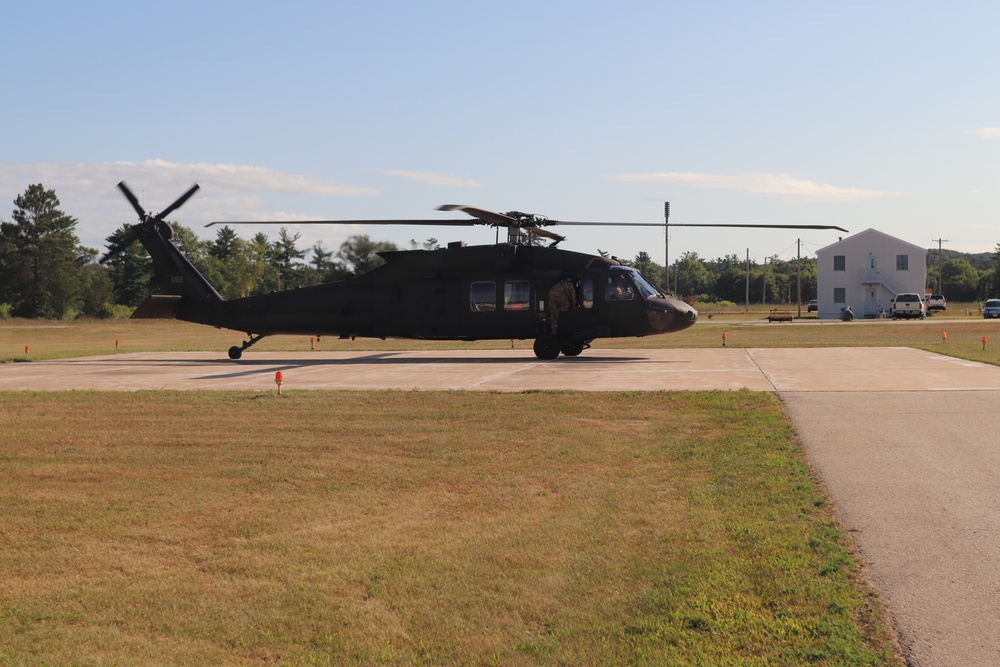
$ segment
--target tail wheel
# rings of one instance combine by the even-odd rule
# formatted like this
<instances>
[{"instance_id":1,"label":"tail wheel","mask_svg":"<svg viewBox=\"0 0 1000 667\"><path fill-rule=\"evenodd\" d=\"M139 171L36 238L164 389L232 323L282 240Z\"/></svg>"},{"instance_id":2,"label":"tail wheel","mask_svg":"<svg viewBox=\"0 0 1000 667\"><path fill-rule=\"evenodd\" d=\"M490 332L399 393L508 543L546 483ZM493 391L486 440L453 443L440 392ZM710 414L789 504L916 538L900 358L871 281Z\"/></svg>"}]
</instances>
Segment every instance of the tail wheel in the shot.
<instances>
[{"instance_id":1,"label":"tail wheel","mask_svg":"<svg viewBox=\"0 0 1000 667\"><path fill-rule=\"evenodd\" d=\"M254 335L248 332L249 339L240 346L232 346L228 351L228 355L230 359L236 360L240 359L244 351L261 340L266 334L260 334Z\"/></svg>"},{"instance_id":2,"label":"tail wheel","mask_svg":"<svg viewBox=\"0 0 1000 667\"><path fill-rule=\"evenodd\" d=\"M557 358L560 352L560 344L557 338L551 335L542 335L534 341L533 349L535 354L539 359L550 360Z\"/></svg>"}]
</instances>

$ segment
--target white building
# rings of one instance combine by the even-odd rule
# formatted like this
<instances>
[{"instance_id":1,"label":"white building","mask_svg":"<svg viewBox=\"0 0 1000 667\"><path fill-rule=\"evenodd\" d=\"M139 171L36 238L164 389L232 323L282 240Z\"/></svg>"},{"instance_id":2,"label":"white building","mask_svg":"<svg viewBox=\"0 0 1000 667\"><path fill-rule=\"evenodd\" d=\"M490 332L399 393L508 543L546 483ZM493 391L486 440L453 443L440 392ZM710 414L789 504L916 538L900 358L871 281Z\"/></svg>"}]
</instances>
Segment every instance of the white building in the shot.
<instances>
[{"instance_id":1,"label":"white building","mask_svg":"<svg viewBox=\"0 0 1000 667\"><path fill-rule=\"evenodd\" d=\"M888 313L894 295L905 292L925 294L926 272L926 250L917 246L873 229L869 229L817 250L818 318L840 318L842 309L850 306L857 317L877 317L884 308Z\"/></svg>"}]
</instances>

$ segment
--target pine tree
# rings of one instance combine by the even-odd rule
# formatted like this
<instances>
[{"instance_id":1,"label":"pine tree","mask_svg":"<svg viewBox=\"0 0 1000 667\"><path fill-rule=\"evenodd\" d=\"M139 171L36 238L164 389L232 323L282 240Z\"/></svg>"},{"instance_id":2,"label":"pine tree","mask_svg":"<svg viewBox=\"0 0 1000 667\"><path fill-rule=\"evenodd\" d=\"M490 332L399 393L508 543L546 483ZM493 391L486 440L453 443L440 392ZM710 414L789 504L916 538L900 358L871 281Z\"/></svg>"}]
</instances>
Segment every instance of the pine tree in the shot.
<instances>
[{"instance_id":1,"label":"pine tree","mask_svg":"<svg viewBox=\"0 0 1000 667\"><path fill-rule=\"evenodd\" d=\"M45 317L63 318L75 307L82 281L80 272L87 259L87 253L80 246L75 230L77 220L58 209L60 203L53 190L46 190L42 184L32 184L15 201L15 209L12 214L13 222L0 223L0 302L12 303L14 314L30 318Z\"/></svg>"},{"instance_id":2,"label":"pine tree","mask_svg":"<svg viewBox=\"0 0 1000 667\"><path fill-rule=\"evenodd\" d=\"M152 263L148 254L140 243L132 243L106 262L114 289L115 303L132 307L138 307L151 293L152 273ZM123 226L105 239L109 248L117 246L125 237L128 232L129 226Z\"/></svg>"},{"instance_id":3,"label":"pine tree","mask_svg":"<svg viewBox=\"0 0 1000 667\"><path fill-rule=\"evenodd\" d=\"M278 239L271 247L270 263L278 270L279 289L289 289L302 286L303 273L301 260L305 257L305 252L298 249L296 245L301 235L297 233L293 235L284 227L280 227Z\"/></svg>"}]
</instances>

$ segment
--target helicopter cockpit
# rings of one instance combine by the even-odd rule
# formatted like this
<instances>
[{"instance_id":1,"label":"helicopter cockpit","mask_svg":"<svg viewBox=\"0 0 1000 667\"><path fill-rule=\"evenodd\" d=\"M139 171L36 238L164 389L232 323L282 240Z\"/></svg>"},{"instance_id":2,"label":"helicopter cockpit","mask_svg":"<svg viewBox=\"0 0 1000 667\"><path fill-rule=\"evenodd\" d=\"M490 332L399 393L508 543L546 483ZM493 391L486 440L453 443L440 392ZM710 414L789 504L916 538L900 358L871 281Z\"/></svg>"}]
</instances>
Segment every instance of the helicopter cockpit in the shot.
<instances>
[{"instance_id":1,"label":"helicopter cockpit","mask_svg":"<svg viewBox=\"0 0 1000 667\"><path fill-rule=\"evenodd\" d=\"M661 297L665 296L641 274L630 267L620 266L612 266L606 279L604 295L605 301L632 301L640 297L645 300L654 297Z\"/></svg>"},{"instance_id":2,"label":"helicopter cockpit","mask_svg":"<svg viewBox=\"0 0 1000 667\"><path fill-rule=\"evenodd\" d=\"M681 329L697 321L697 311L686 303L673 297L665 295L640 273L631 267L621 266L609 266L604 279L604 299L611 308L619 308L630 302L644 306L648 322L654 331L668 331L683 322ZM616 307L615 302L626 302Z\"/></svg>"}]
</instances>

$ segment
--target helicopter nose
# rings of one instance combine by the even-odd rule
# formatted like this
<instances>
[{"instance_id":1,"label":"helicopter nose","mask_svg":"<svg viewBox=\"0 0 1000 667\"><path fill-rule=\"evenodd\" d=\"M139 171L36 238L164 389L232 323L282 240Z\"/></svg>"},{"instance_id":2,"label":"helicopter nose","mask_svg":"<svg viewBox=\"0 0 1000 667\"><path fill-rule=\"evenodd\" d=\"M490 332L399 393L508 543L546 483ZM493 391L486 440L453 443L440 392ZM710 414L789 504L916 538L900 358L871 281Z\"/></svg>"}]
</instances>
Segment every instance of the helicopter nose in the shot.
<instances>
[{"instance_id":1,"label":"helicopter nose","mask_svg":"<svg viewBox=\"0 0 1000 667\"><path fill-rule=\"evenodd\" d=\"M674 332L688 328L697 322L698 314L696 310L688 304L672 297L667 297L661 302L651 302L651 307L648 311L649 321L652 327L659 332Z\"/></svg>"},{"instance_id":2,"label":"helicopter nose","mask_svg":"<svg viewBox=\"0 0 1000 667\"><path fill-rule=\"evenodd\" d=\"M675 330L679 330L690 327L697 322L698 316L697 310L685 302L675 299Z\"/></svg>"},{"instance_id":3,"label":"helicopter nose","mask_svg":"<svg viewBox=\"0 0 1000 667\"><path fill-rule=\"evenodd\" d=\"M686 322L686 326L690 326L696 323L698 318L698 312L693 307L689 306L685 315Z\"/></svg>"}]
</instances>

